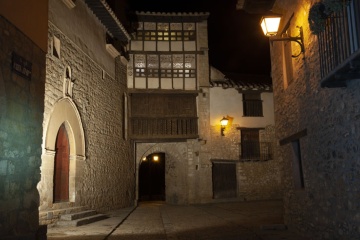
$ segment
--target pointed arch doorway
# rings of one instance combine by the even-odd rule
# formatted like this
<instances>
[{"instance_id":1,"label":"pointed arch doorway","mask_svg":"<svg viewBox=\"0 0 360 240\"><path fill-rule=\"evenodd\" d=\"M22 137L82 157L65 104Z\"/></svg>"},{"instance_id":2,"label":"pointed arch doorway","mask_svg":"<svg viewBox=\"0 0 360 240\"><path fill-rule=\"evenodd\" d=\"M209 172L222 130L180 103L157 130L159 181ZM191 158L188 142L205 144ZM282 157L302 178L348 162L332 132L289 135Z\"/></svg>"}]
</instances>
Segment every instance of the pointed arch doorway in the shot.
<instances>
[{"instance_id":1,"label":"pointed arch doorway","mask_svg":"<svg viewBox=\"0 0 360 240\"><path fill-rule=\"evenodd\" d=\"M165 153L153 153L145 157L144 157L140 163L139 174L139 201L165 201Z\"/></svg>"},{"instance_id":2,"label":"pointed arch doorway","mask_svg":"<svg viewBox=\"0 0 360 240\"><path fill-rule=\"evenodd\" d=\"M68 134L64 124L62 124L59 129L56 139L55 161L54 168L54 184L53 195L54 193L53 200L55 202L65 202L69 201L69 178L70 152L70 148Z\"/></svg>"}]
</instances>

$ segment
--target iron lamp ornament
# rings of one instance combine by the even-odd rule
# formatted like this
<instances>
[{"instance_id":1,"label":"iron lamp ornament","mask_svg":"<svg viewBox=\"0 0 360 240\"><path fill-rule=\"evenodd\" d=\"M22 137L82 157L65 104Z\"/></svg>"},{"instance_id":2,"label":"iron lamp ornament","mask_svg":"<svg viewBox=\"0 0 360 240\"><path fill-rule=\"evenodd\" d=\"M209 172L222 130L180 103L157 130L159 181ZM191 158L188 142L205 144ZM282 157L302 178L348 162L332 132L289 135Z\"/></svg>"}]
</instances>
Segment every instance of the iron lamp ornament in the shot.
<instances>
[{"instance_id":1,"label":"iron lamp ornament","mask_svg":"<svg viewBox=\"0 0 360 240\"><path fill-rule=\"evenodd\" d=\"M278 37L276 36L278 33L281 20L281 16L277 15L267 15L269 16L264 16L261 18L260 25L263 31L264 35L270 37L270 42L279 41L292 41L297 43L300 45L301 49L300 53L296 55L292 55L293 59L301 55L300 54L305 52L303 36L303 32L302 27L297 26L298 29L299 27L299 35L295 37Z\"/></svg>"},{"instance_id":2,"label":"iron lamp ornament","mask_svg":"<svg viewBox=\"0 0 360 240\"><path fill-rule=\"evenodd\" d=\"M221 136L225 136L224 133L224 131L229 121L229 119L225 117L224 117L220 120L221 128Z\"/></svg>"}]
</instances>

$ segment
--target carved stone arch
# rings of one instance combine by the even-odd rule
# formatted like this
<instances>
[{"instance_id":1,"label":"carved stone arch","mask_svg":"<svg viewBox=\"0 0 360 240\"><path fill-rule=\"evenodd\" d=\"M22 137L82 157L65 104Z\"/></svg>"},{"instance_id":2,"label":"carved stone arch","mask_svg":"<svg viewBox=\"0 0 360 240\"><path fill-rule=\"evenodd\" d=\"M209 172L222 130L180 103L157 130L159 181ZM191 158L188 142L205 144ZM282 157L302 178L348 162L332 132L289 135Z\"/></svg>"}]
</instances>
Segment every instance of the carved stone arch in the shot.
<instances>
[{"instance_id":1,"label":"carved stone arch","mask_svg":"<svg viewBox=\"0 0 360 240\"><path fill-rule=\"evenodd\" d=\"M63 98L54 104L53 109L49 115L48 119L44 125L42 164L41 169L42 173L41 180L38 186L38 188L40 195L40 210L48 210L52 208L63 208L80 205L80 203L82 171L85 158L85 140L84 131L80 115L73 101L69 98ZM56 150L56 143L58 131L63 123L68 135L70 149L69 188L69 202L60 206L53 205L53 187L54 165Z\"/></svg>"},{"instance_id":2,"label":"carved stone arch","mask_svg":"<svg viewBox=\"0 0 360 240\"><path fill-rule=\"evenodd\" d=\"M61 124L65 123L65 127L69 134L70 148L70 154L73 156L78 156L85 157L85 141L84 132L80 115L75 105L72 100L67 98L60 99L54 106L52 112L50 115L48 122L46 126L45 138L44 147L46 150L55 151L55 145L57 132L61 125Z\"/></svg>"},{"instance_id":3,"label":"carved stone arch","mask_svg":"<svg viewBox=\"0 0 360 240\"><path fill-rule=\"evenodd\" d=\"M139 170L142 159L147 156L156 153L165 153L165 171L166 193L166 202L173 204L184 204L188 203L187 180L187 165L188 161L187 154L187 146L186 142L175 142L173 143L137 143L136 162L136 176L137 182L139 175ZM138 200L138 194L137 197Z\"/></svg>"}]
</instances>

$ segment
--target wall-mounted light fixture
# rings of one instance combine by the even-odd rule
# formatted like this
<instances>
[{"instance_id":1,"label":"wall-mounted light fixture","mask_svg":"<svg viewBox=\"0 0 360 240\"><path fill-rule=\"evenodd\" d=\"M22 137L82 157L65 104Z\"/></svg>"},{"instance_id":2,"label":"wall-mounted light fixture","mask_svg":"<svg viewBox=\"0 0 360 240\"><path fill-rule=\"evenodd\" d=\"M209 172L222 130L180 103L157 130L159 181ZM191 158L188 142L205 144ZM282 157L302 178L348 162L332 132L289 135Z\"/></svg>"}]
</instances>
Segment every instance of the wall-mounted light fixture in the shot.
<instances>
[{"instance_id":1,"label":"wall-mounted light fixture","mask_svg":"<svg viewBox=\"0 0 360 240\"><path fill-rule=\"evenodd\" d=\"M302 27L296 27L299 28L299 35L296 37L275 37L278 33L279 27L281 20L281 16L277 15L270 15L268 16L263 16L260 22L261 27L264 33L264 35L270 37L270 42L279 41L293 41L299 44L301 48L301 52L300 53L296 55L292 55L293 59L299 56L300 54L305 52L304 46L303 33Z\"/></svg>"},{"instance_id":2,"label":"wall-mounted light fixture","mask_svg":"<svg viewBox=\"0 0 360 240\"><path fill-rule=\"evenodd\" d=\"M156 162L160 161L159 160L159 157L156 155L153 156L153 161Z\"/></svg>"},{"instance_id":3,"label":"wall-mounted light fixture","mask_svg":"<svg viewBox=\"0 0 360 240\"><path fill-rule=\"evenodd\" d=\"M225 136L224 133L224 131L227 125L229 120L227 119L229 118L224 117L220 120L221 128L221 136Z\"/></svg>"}]
</instances>

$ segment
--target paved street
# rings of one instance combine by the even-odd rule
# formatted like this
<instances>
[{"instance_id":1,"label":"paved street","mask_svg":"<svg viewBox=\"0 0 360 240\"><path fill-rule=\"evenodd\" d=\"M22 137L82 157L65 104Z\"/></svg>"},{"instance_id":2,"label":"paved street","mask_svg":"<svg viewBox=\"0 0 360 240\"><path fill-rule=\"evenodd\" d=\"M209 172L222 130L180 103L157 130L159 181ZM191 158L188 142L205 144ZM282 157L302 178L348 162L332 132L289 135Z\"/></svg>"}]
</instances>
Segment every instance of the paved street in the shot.
<instances>
[{"instance_id":1,"label":"paved street","mask_svg":"<svg viewBox=\"0 0 360 240\"><path fill-rule=\"evenodd\" d=\"M198 205L168 205L162 202L148 202L140 203L138 207L133 211L130 209L125 209L109 212L110 218L98 222L75 228L48 228L48 239L76 239L103 240L107 239L112 240L118 239L125 240L214 240L263 240L287 239L292 240L303 239L292 232L284 228L282 216L282 203L279 201L258 201L256 202L243 202L221 203Z\"/></svg>"}]
</instances>

